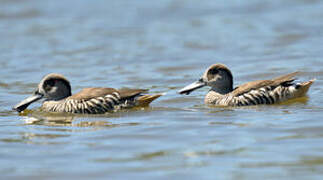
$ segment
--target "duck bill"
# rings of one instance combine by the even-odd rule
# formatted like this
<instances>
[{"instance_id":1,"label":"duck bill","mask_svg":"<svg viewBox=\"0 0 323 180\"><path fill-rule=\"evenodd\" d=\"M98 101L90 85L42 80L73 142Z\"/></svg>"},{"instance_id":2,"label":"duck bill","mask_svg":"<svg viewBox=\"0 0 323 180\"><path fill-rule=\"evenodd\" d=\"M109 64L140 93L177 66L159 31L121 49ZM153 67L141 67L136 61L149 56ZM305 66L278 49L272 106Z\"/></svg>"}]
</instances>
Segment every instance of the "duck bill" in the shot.
<instances>
[{"instance_id":1,"label":"duck bill","mask_svg":"<svg viewBox=\"0 0 323 180\"><path fill-rule=\"evenodd\" d=\"M179 94L184 94L188 95L189 94L193 91L200 88L204 87L206 84L206 83L201 80L197 81L185 87L178 91Z\"/></svg>"},{"instance_id":2,"label":"duck bill","mask_svg":"<svg viewBox=\"0 0 323 180\"><path fill-rule=\"evenodd\" d=\"M35 102L41 99L43 96L42 94L38 94L34 93L33 95L23 100L15 106L14 105L13 110L15 110L19 112L23 111L24 110L31 104L34 102Z\"/></svg>"}]
</instances>

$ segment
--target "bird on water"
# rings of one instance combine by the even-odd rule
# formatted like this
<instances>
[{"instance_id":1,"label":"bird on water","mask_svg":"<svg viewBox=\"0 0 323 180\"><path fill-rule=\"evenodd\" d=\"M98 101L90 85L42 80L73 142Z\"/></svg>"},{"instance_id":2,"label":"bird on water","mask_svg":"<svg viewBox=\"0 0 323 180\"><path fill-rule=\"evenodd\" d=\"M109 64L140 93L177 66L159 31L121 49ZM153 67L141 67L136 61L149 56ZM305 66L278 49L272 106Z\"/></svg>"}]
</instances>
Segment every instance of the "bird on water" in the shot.
<instances>
[{"instance_id":1,"label":"bird on water","mask_svg":"<svg viewBox=\"0 0 323 180\"><path fill-rule=\"evenodd\" d=\"M210 86L211 88L207 94L204 100L205 104L213 105L226 106L244 106L251 105L268 104L272 104L282 102L291 99L300 97L305 96L308 90L312 84L315 80L315 79L300 83L294 83L295 77L299 72L295 72L285 75L269 80L261 80L249 82L235 88L233 88L233 76L231 72L225 65L221 64L214 64L208 67L201 78L197 81L189 85L178 91L178 93L183 94L189 94L193 91L199 88L206 86Z\"/></svg>"},{"instance_id":2,"label":"bird on water","mask_svg":"<svg viewBox=\"0 0 323 180\"><path fill-rule=\"evenodd\" d=\"M105 88L86 88L72 96L70 82L61 74L52 73L45 76L38 85L38 87L31 96L23 100L12 108L19 112L24 110L32 103L42 99L44 100L40 109L47 112L67 112L71 113L94 114L100 114L114 111L125 108L131 108L137 106L147 106L154 100L163 95L164 94L144 95L149 90L143 89L131 89L125 88L121 89Z\"/></svg>"}]
</instances>

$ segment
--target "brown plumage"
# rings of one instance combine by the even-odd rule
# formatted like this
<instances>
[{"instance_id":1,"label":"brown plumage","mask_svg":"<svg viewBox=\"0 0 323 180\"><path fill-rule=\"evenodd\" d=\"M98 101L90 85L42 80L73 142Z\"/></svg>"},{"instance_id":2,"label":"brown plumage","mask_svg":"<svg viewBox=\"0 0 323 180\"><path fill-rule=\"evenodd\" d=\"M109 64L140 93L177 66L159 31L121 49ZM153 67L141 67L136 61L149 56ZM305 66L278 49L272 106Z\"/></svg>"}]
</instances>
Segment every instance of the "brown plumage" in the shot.
<instances>
[{"instance_id":1,"label":"brown plumage","mask_svg":"<svg viewBox=\"0 0 323 180\"><path fill-rule=\"evenodd\" d=\"M294 73L287 74L271 80L259 80L246 83L235 88L233 92L232 93L233 96L236 96L241 95L248 92L252 90L260 89L260 88L268 86L277 87L277 86L289 83L291 83L295 80L294 76L295 76L300 72L292 72Z\"/></svg>"},{"instance_id":2,"label":"brown plumage","mask_svg":"<svg viewBox=\"0 0 323 180\"><path fill-rule=\"evenodd\" d=\"M112 88L84 88L84 89L77 93L67 98L70 98L68 99L81 100L88 100L93 98L102 97L103 97L109 94L118 93L121 99L125 99L137 96L141 94L141 93L145 93L149 90L143 89L131 89L125 88L117 90Z\"/></svg>"},{"instance_id":3,"label":"brown plumage","mask_svg":"<svg viewBox=\"0 0 323 180\"><path fill-rule=\"evenodd\" d=\"M124 88L119 90L111 88L86 88L76 94L72 95L71 91L71 87L69 82L64 76L57 74L52 73L44 77L39 84L37 89L32 96L24 100L15 106L13 109L19 112L24 110L32 103L40 99L46 99L43 103L41 108L45 111L56 112L66 112L77 113L96 114L110 112L118 110L124 108L130 108L136 106L147 106L155 99L161 96L163 94L147 95L142 95L149 90L143 89L132 89Z\"/></svg>"},{"instance_id":4,"label":"brown plumage","mask_svg":"<svg viewBox=\"0 0 323 180\"><path fill-rule=\"evenodd\" d=\"M211 104L225 106L243 106L250 105L267 104L271 104L280 102L294 98L304 96L314 81L314 79L306 82L300 83L294 83L295 77L299 72L295 72L275 78L271 80L260 80L246 83L233 89L233 77L231 72L225 65L221 64L214 64L207 69L200 80L192 84L185 87L178 92L184 94L188 94L192 91L196 89L207 85L211 87L211 89L207 94L205 98L205 104Z\"/></svg>"}]
</instances>

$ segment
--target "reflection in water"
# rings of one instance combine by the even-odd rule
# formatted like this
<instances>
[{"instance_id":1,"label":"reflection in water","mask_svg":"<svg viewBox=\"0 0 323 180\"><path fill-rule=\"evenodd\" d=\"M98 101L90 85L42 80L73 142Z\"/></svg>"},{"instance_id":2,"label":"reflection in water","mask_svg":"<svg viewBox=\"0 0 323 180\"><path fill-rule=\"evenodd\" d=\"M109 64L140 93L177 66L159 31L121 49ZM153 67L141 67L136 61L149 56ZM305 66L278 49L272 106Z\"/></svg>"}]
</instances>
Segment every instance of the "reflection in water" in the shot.
<instances>
[{"instance_id":1,"label":"reflection in water","mask_svg":"<svg viewBox=\"0 0 323 180\"><path fill-rule=\"evenodd\" d=\"M246 150L245 148L237 148L239 149L229 150L221 150L215 151L217 150L200 151L194 151L186 152L183 154L187 157L194 157L194 158L202 156L213 156L230 155L235 155L242 152Z\"/></svg>"},{"instance_id":2,"label":"reflection in water","mask_svg":"<svg viewBox=\"0 0 323 180\"><path fill-rule=\"evenodd\" d=\"M137 161L141 161L150 160L154 158L163 157L170 155L172 153L169 151L157 151L159 152L145 153L141 154L134 156L136 157L126 158L117 158L113 157L105 158L96 159L95 161L100 162L124 162Z\"/></svg>"},{"instance_id":3,"label":"reflection in water","mask_svg":"<svg viewBox=\"0 0 323 180\"><path fill-rule=\"evenodd\" d=\"M32 144L51 145L65 144L66 143L61 140L53 141L50 139L62 138L69 137L69 135L51 134L39 134L29 133L25 133L20 136L22 137L16 138L1 138L0 141L6 143L17 143Z\"/></svg>"},{"instance_id":4,"label":"reflection in water","mask_svg":"<svg viewBox=\"0 0 323 180\"><path fill-rule=\"evenodd\" d=\"M222 179L320 179L322 175L323 123L322 119L323 67L322 57L323 1L313 0L291 0L277 1L267 0L231 1L225 4L214 1L190 1L178 0L144 1L123 0L87 1L71 0L67 1L13 0L1 0L0 13L0 64L1 68L0 91L0 167L1 179L95 179L203 179L207 180ZM38 112L38 110L26 111L18 116L16 112L11 111L11 107L31 93L42 75L52 72L61 73L71 78L75 93L85 87L122 87L151 89L151 93L168 92L163 98L153 103L150 108L94 116ZM236 85L294 71L301 71L300 81L317 78L307 97L276 105L234 108L205 106L203 100L207 89L202 89L188 97L180 96L175 92L201 75L201 70L215 63L227 64L234 71Z\"/></svg>"},{"instance_id":5,"label":"reflection in water","mask_svg":"<svg viewBox=\"0 0 323 180\"><path fill-rule=\"evenodd\" d=\"M246 163L242 163L240 166L240 167L245 168L260 168L277 167L304 167L313 168L313 166L317 166L318 165L322 166L323 164L323 156L308 156L304 157L301 157L298 161L286 162L264 162Z\"/></svg>"},{"instance_id":6,"label":"reflection in water","mask_svg":"<svg viewBox=\"0 0 323 180\"><path fill-rule=\"evenodd\" d=\"M133 122L129 123L120 123L118 124L109 122L107 119L122 117L127 113L132 112L136 112L137 109L132 109L130 110L125 110L114 113L109 113L96 115L80 114L64 113L52 112L48 112L28 110L23 111L20 115L25 123L25 125L34 125L57 126L63 126L84 127L107 127L132 126L139 125L140 123ZM150 108L142 108L139 110L146 110ZM104 120L96 120L98 119L106 119Z\"/></svg>"},{"instance_id":7,"label":"reflection in water","mask_svg":"<svg viewBox=\"0 0 323 180\"><path fill-rule=\"evenodd\" d=\"M71 125L74 118L74 115L65 113L59 113L43 112L35 110L35 111L30 110L26 110L21 113L20 112L20 116L26 124L27 125L40 125L59 126L64 126Z\"/></svg>"}]
</instances>

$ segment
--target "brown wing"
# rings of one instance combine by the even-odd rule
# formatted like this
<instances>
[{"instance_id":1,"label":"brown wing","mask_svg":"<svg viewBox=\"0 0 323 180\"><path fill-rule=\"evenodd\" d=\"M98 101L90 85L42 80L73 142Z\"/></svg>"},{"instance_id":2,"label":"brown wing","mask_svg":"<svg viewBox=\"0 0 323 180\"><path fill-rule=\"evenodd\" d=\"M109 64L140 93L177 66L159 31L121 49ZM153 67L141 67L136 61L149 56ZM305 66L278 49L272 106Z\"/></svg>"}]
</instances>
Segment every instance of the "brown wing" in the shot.
<instances>
[{"instance_id":1,"label":"brown wing","mask_svg":"<svg viewBox=\"0 0 323 180\"><path fill-rule=\"evenodd\" d=\"M294 76L296 76L299 72L298 71L288 74L280 76L272 80L274 81L276 85L279 84L287 82L291 82L295 80Z\"/></svg>"},{"instance_id":2,"label":"brown wing","mask_svg":"<svg viewBox=\"0 0 323 180\"><path fill-rule=\"evenodd\" d=\"M121 88L123 89L119 89L118 92L120 93L121 99L125 99L134 97L141 94L142 93L149 91L146 89L137 89Z\"/></svg>"},{"instance_id":3,"label":"brown wing","mask_svg":"<svg viewBox=\"0 0 323 180\"><path fill-rule=\"evenodd\" d=\"M91 99L97 97L103 97L109 94L111 94L115 92L119 92L115 89L111 88L85 88L79 92L69 97L70 99L81 100L86 100Z\"/></svg>"},{"instance_id":4,"label":"brown wing","mask_svg":"<svg viewBox=\"0 0 323 180\"><path fill-rule=\"evenodd\" d=\"M82 100L87 100L98 97L103 97L110 94L115 93L115 92L119 94L121 99L125 99L133 97L138 95L142 93L148 91L144 89L131 89L125 88L118 90L111 88L86 88L68 98L78 100L84 99Z\"/></svg>"},{"instance_id":5,"label":"brown wing","mask_svg":"<svg viewBox=\"0 0 323 180\"><path fill-rule=\"evenodd\" d=\"M238 96L245 93L250 91L253 90L268 86L277 86L281 84L288 83L289 83L295 80L293 77L300 72L294 72L289 74L281 76L280 76L271 80L261 80L249 82L235 88L232 92L233 96Z\"/></svg>"}]
</instances>

